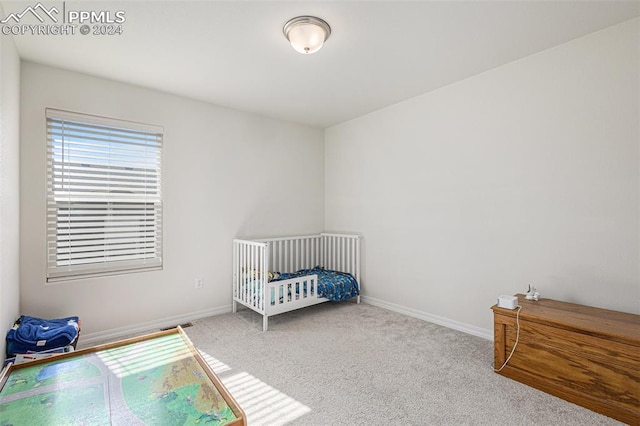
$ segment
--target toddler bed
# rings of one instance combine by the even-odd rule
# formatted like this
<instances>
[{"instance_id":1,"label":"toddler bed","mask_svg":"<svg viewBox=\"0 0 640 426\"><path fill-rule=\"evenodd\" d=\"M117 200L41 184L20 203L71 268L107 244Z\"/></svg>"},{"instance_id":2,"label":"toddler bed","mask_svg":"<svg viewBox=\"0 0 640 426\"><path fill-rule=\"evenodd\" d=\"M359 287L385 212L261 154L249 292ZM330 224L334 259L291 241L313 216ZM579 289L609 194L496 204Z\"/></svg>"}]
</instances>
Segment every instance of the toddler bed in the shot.
<instances>
[{"instance_id":1,"label":"toddler bed","mask_svg":"<svg viewBox=\"0 0 640 426\"><path fill-rule=\"evenodd\" d=\"M319 235L249 240L234 239L233 244L233 312L236 312L238 303L263 315L263 332L268 330L268 317L328 301L341 301L355 297L360 304L360 237L356 235L323 233Z\"/></svg>"}]
</instances>

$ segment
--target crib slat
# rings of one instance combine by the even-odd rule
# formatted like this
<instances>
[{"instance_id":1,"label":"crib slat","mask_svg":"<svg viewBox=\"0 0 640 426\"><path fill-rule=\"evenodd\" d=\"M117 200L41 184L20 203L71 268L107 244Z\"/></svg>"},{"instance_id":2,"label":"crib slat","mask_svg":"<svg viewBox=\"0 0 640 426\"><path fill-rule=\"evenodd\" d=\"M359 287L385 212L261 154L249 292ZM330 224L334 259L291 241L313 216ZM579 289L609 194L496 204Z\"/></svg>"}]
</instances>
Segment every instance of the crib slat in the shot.
<instances>
[{"instance_id":1,"label":"crib slat","mask_svg":"<svg viewBox=\"0 0 640 426\"><path fill-rule=\"evenodd\" d=\"M251 285L249 285L249 291L248 295L249 299L248 301L255 307L254 290L256 281L257 257L257 250L255 246L252 246L250 251L251 251L250 265Z\"/></svg>"},{"instance_id":2,"label":"crib slat","mask_svg":"<svg viewBox=\"0 0 640 426\"><path fill-rule=\"evenodd\" d=\"M246 284L246 280L249 276L249 270L250 272L249 263L249 252L250 246L245 246L243 256L243 260L245 279L245 283L243 293L243 300L246 304L248 302L247 299L248 285Z\"/></svg>"},{"instance_id":3,"label":"crib slat","mask_svg":"<svg viewBox=\"0 0 640 426\"><path fill-rule=\"evenodd\" d=\"M264 305L265 295L265 291L268 281L268 267L269 251L268 246L261 247L262 256L261 257L261 266L262 278L260 282L260 288L258 292L259 296L258 301L259 308L264 311L265 307Z\"/></svg>"},{"instance_id":4,"label":"crib slat","mask_svg":"<svg viewBox=\"0 0 640 426\"><path fill-rule=\"evenodd\" d=\"M331 269L339 269L338 264L338 239L335 237L331 237L332 241L332 248L331 246L332 252L332 264Z\"/></svg>"}]
</instances>

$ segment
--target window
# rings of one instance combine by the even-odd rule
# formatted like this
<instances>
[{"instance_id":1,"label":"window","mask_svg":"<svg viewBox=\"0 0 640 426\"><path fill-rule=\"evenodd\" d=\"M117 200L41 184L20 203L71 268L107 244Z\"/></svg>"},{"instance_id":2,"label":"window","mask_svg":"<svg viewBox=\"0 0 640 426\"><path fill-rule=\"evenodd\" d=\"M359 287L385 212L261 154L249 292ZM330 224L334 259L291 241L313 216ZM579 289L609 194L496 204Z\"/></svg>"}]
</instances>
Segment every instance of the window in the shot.
<instances>
[{"instance_id":1,"label":"window","mask_svg":"<svg viewBox=\"0 0 640 426\"><path fill-rule=\"evenodd\" d=\"M163 131L161 127L51 109L46 109L47 125L47 281L161 268L162 264L162 218L161 167Z\"/></svg>"}]
</instances>

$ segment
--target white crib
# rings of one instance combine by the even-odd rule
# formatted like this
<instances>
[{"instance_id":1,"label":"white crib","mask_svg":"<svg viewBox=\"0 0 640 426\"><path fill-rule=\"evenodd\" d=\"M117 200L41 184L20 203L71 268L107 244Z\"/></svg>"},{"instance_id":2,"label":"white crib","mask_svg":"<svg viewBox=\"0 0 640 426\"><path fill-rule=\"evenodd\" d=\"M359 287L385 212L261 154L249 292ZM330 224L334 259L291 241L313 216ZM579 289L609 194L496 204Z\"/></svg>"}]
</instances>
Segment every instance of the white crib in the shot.
<instances>
[{"instance_id":1,"label":"white crib","mask_svg":"<svg viewBox=\"0 0 640 426\"><path fill-rule=\"evenodd\" d=\"M263 331L268 331L268 317L328 301L328 299L317 296L318 276L314 274L291 279L269 282L269 272L293 272L303 269L309 269L319 266L327 269L351 274L361 287L360 266L360 236L354 235L323 233L319 235L275 238L256 240L246 240L234 239L233 244L233 312L237 312L237 304L239 303L263 315ZM360 304L360 294L356 301Z\"/></svg>"}]
</instances>

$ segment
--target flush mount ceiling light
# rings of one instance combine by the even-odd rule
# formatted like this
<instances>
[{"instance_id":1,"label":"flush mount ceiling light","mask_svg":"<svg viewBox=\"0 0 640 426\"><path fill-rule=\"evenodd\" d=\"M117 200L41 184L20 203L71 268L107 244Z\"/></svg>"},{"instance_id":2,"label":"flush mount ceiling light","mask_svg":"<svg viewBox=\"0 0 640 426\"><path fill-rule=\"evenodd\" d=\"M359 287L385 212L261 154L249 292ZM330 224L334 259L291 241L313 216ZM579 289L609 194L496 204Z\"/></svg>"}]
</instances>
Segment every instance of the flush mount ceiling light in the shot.
<instances>
[{"instance_id":1,"label":"flush mount ceiling light","mask_svg":"<svg viewBox=\"0 0 640 426\"><path fill-rule=\"evenodd\" d=\"M283 30L284 35L288 39L295 50L303 54L311 54L316 52L320 49L331 34L331 29L327 22L319 18L311 16L299 16L290 20L284 25Z\"/></svg>"}]
</instances>

